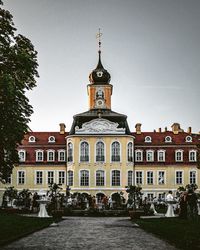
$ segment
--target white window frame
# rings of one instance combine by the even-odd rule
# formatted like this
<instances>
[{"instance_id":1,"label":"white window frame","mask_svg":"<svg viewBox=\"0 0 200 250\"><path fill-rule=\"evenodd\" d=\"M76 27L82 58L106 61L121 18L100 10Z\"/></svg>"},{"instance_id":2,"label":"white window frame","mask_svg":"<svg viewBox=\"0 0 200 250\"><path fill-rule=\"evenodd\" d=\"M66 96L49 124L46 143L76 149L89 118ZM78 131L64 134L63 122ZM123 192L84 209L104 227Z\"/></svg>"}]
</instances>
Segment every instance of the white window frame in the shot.
<instances>
[{"instance_id":1,"label":"white window frame","mask_svg":"<svg viewBox=\"0 0 200 250\"><path fill-rule=\"evenodd\" d=\"M144 171L142 170L136 170L135 173L135 184L138 185L143 185L144 183ZM142 173L142 177L140 177L142 181L142 183L137 183L137 174L138 172Z\"/></svg>"},{"instance_id":2,"label":"white window frame","mask_svg":"<svg viewBox=\"0 0 200 250\"><path fill-rule=\"evenodd\" d=\"M73 170L68 170L67 173L67 185L71 187L72 186L74 186L74 172ZM73 185L70 185L69 180L69 172L72 172L73 174L72 183Z\"/></svg>"},{"instance_id":3,"label":"white window frame","mask_svg":"<svg viewBox=\"0 0 200 250\"><path fill-rule=\"evenodd\" d=\"M7 185L12 185L12 174L9 175L11 176L9 176L7 181L4 183Z\"/></svg>"},{"instance_id":4,"label":"white window frame","mask_svg":"<svg viewBox=\"0 0 200 250\"><path fill-rule=\"evenodd\" d=\"M24 170L18 170L17 173L17 185L25 185L26 183L26 171ZM24 183L19 183L19 173L22 172L24 173L24 177L22 177L20 178L24 178Z\"/></svg>"},{"instance_id":5,"label":"white window frame","mask_svg":"<svg viewBox=\"0 0 200 250\"><path fill-rule=\"evenodd\" d=\"M62 149L61 149L57 151L58 153L58 162L65 162L66 158L66 151ZM64 159L61 159L61 153L64 153Z\"/></svg>"},{"instance_id":6,"label":"white window frame","mask_svg":"<svg viewBox=\"0 0 200 250\"><path fill-rule=\"evenodd\" d=\"M35 170L35 182L34 180L35 185L43 185L44 183L44 171L42 170ZM42 183L40 184L41 183L37 183L37 172L42 172Z\"/></svg>"},{"instance_id":7,"label":"white window frame","mask_svg":"<svg viewBox=\"0 0 200 250\"><path fill-rule=\"evenodd\" d=\"M48 141L48 143L55 143L55 136L49 136Z\"/></svg>"},{"instance_id":8,"label":"white window frame","mask_svg":"<svg viewBox=\"0 0 200 250\"><path fill-rule=\"evenodd\" d=\"M110 186L113 187L117 187L121 186L121 180L122 182L121 175L121 170L117 169L112 169L110 173ZM120 184L118 185L112 185L112 172L115 171L119 171L120 173Z\"/></svg>"},{"instance_id":9,"label":"white window frame","mask_svg":"<svg viewBox=\"0 0 200 250\"><path fill-rule=\"evenodd\" d=\"M197 179L198 181L197 176L197 171L193 169L189 171L189 178L188 183L191 184L197 184ZM195 182L191 182L191 173L195 173Z\"/></svg>"},{"instance_id":10,"label":"white window frame","mask_svg":"<svg viewBox=\"0 0 200 250\"><path fill-rule=\"evenodd\" d=\"M47 151L47 162L54 162L55 160L55 150L50 149L48 150ZM54 158L50 159L50 153L54 154L53 155L53 157Z\"/></svg>"},{"instance_id":11,"label":"white window frame","mask_svg":"<svg viewBox=\"0 0 200 250\"><path fill-rule=\"evenodd\" d=\"M53 182L54 184L55 182L55 170L47 170L46 173L46 184L48 185L53 184L50 182L48 182L48 174L49 172L53 172Z\"/></svg>"},{"instance_id":12,"label":"white window frame","mask_svg":"<svg viewBox=\"0 0 200 250\"><path fill-rule=\"evenodd\" d=\"M127 148L126 152L127 156L127 162L130 163L128 162L133 162L133 143L134 142L130 141L127 143ZM129 144L131 144L132 145L131 148L131 152L130 150L131 154L130 156L131 160L129 160L129 159Z\"/></svg>"},{"instance_id":13,"label":"white window frame","mask_svg":"<svg viewBox=\"0 0 200 250\"><path fill-rule=\"evenodd\" d=\"M90 187L90 174L90 170L86 169L80 169L79 172L79 186L82 187ZM81 171L87 171L89 174L89 176L88 185L81 185Z\"/></svg>"},{"instance_id":14,"label":"white window frame","mask_svg":"<svg viewBox=\"0 0 200 250\"><path fill-rule=\"evenodd\" d=\"M175 173L175 185L184 185L184 174L183 170L176 170ZM182 178L181 176L182 180L182 183L177 183L177 173L180 172L182 173ZM180 178L180 177L179 176L179 178Z\"/></svg>"},{"instance_id":15,"label":"white window frame","mask_svg":"<svg viewBox=\"0 0 200 250\"><path fill-rule=\"evenodd\" d=\"M135 151L135 162L142 162L143 160L143 150L138 149L136 150ZM138 160L137 155L137 153L141 153L141 160Z\"/></svg>"},{"instance_id":16,"label":"white window frame","mask_svg":"<svg viewBox=\"0 0 200 250\"><path fill-rule=\"evenodd\" d=\"M106 144L103 142L105 141L99 140L95 143L95 152L94 156L95 154L94 162L97 163L101 163L101 162L105 163L106 161ZM104 158L104 161L98 161L96 160L97 154L96 156L97 150L97 144L100 142L104 144L104 156L103 154Z\"/></svg>"},{"instance_id":17,"label":"white window frame","mask_svg":"<svg viewBox=\"0 0 200 250\"><path fill-rule=\"evenodd\" d=\"M158 170L157 173L157 184L160 185L166 185L166 171L164 170ZM164 172L164 183L159 183L159 174L160 172Z\"/></svg>"},{"instance_id":18,"label":"white window frame","mask_svg":"<svg viewBox=\"0 0 200 250\"><path fill-rule=\"evenodd\" d=\"M86 163L89 163L90 161L90 143L88 141L84 140L82 140L81 142L80 140L79 149L79 163L84 163L82 164ZM88 144L88 161L81 161L81 144L84 143L84 142Z\"/></svg>"},{"instance_id":19,"label":"white window frame","mask_svg":"<svg viewBox=\"0 0 200 250\"><path fill-rule=\"evenodd\" d=\"M43 162L44 160L44 151L39 149L35 151L36 153L36 162ZM38 154L41 153L42 153L42 159L40 160L38 160Z\"/></svg>"},{"instance_id":20,"label":"white window frame","mask_svg":"<svg viewBox=\"0 0 200 250\"><path fill-rule=\"evenodd\" d=\"M117 140L113 140L110 145L110 162L113 163L121 163L121 159L122 159L121 155L122 151L121 143ZM119 161L113 161L112 158L112 144L116 142L119 143L120 150L119 155L120 158Z\"/></svg>"},{"instance_id":21,"label":"white window frame","mask_svg":"<svg viewBox=\"0 0 200 250\"><path fill-rule=\"evenodd\" d=\"M66 171L64 170L58 170L57 173L57 183L63 185L67 184L66 183ZM59 176L61 172L64 173L64 177L62 177L60 178L64 178L64 182L61 183L59 182L60 176Z\"/></svg>"},{"instance_id":22,"label":"white window frame","mask_svg":"<svg viewBox=\"0 0 200 250\"><path fill-rule=\"evenodd\" d=\"M154 182L155 175L153 170L149 170L147 171L146 172L146 184L151 186L154 185L155 181ZM152 183L148 183L148 173L151 172L153 174L152 179L153 180Z\"/></svg>"},{"instance_id":23,"label":"white window frame","mask_svg":"<svg viewBox=\"0 0 200 250\"><path fill-rule=\"evenodd\" d=\"M197 151L195 150L190 150L189 153L189 162L196 162L197 160ZM194 159L192 159L191 155L193 154L194 152Z\"/></svg>"},{"instance_id":24,"label":"white window frame","mask_svg":"<svg viewBox=\"0 0 200 250\"><path fill-rule=\"evenodd\" d=\"M157 153L157 161L160 162L165 162L165 155L166 151L164 150L158 150ZM163 153L163 160L160 160L159 158L159 154L162 153Z\"/></svg>"},{"instance_id":25,"label":"white window frame","mask_svg":"<svg viewBox=\"0 0 200 250\"><path fill-rule=\"evenodd\" d=\"M106 184L105 171L101 169L99 169L95 171L95 186L100 187L104 187ZM97 185L97 172L99 171L103 172L104 176L104 185Z\"/></svg>"},{"instance_id":26,"label":"white window frame","mask_svg":"<svg viewBox=\"0 0 200 250\"><path fill-rule=\"evenodd\" d=\"M186 136L185 141L188 142L192 142L192 136L188 136L190 135Z\"/></svg>"},{"instance_id":27,"label":"white window frame","mask_svg":"<svg viewBox=\"0 0 200 250\"><path fill-rule=\"evenodd\" d=\"M72 142L70 140L67 144L67 162L69 163L73 163L74 161L74 146ZM69 156L69 148L71 151L72 149L72 155ZM71 150L69 147L69 144L73 145L72 146ZM71 157L70 159L68 158Z\"/></svg>"},{"instance_id":28,"label":"white window frame","mask_svg":"<svg viewBox=\"0 0 200 250\"><path fill-rule=\"evenodd\" d=\"M154 160L154 150L146 150L146 162L153 162ZM151 153L152 154L152 158L150 161L148 158L148 153Z\"/></svg>"},{"instance_id":29,"label":"white window frame","mask_svg":"<svg viewBox=\"0 0 200 250\"><path fill-rule=\"evenodd\" d=\"M172 137L170 136L166 136L165 139L165 143L171 143L172 141Z\"/></svg>"},{"instance_id":30,"label":"white window frame","mask_svg":"<svg viewBox=\"0 0 200 250\"><path fill-rule=\"evenodd\" d=\"M26 160L26 150L22 149L21 148L18 152L19 160L21 162L25 162ZM23 160L20 156L20 153L23 153Z\"/></svg>"},{"instance_id":31,"label":"white window frame","mask_svg":"<svg viewBox=\"0 0 200 250\"><path fill-rule=\"evenodd\" d=\"M35 136L29 136L28 142L33 143L37 142L36 141L36 140Z\"/></svg>"},{"instance_id":32,"label":"white window frame","mask_svg":"<svg viewBox=\"0 0 200 250\"><path fill-rule=\"evenodd\" d=\"M133 170L128 170L127 173L127 184L129 187L129 171L130 173L131 171L132 175L131 181L132 179L131 184L132 185L133 185L134 175L133 177Z\"/></svg>"},{"instance_id":33,"label":"white window frame","mask_svg":"<svg viewBox=\"0 0 200 250\"><path fill-rule=\"evenodd\" d=\"M177 149L179 150L175 150L175 161L178 162L183 162L183 150L181 149ZM178 159L178 153L181 153L181 159Z\"/></svg>"},{"instance_id":34,"label":"white window frame","mask_svg":"<svg viewBox=\"0 0 200 250\"><path fill-rule=\"evenodd\" d=\"M152 140L151 136L146 136L145 139L146 144L147 143L151 143L152 141Z\"/></svg>"}]
</instances>

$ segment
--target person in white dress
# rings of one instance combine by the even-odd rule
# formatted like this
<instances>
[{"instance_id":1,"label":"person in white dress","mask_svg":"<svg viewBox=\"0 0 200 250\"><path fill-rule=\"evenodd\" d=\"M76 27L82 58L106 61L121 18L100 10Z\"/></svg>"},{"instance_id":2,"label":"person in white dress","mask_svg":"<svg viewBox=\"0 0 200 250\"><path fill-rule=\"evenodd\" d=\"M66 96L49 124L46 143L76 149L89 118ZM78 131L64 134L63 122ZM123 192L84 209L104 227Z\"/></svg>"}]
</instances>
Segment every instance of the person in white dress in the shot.
<instances>
[{"instance_id":1,"label":"person in white dress","mask_svg":"<svg viewBox=\"0 0 200 250\"><path fill-rule=\"evenodd\" d=\"M43 217L41 218L49 217L48 212L47 214L46 206L48 202L48 200L46 196L44 195L41 200L38 201L40 205L40 209L38 215L38 217Z\"/></svg>"},{"instance_id":2,"label":"person in white dress","mask_svg":"<svg viewBox=\"0 0 200 250\"><path fill-rule=\"evenodd\" d=\"M167 211L165 215L167 217L175 217L173 206L174 196L173 198L172 191L169 191L167 196L166 197L166 201L168 205Z\"/></svg>"}]
</instances>

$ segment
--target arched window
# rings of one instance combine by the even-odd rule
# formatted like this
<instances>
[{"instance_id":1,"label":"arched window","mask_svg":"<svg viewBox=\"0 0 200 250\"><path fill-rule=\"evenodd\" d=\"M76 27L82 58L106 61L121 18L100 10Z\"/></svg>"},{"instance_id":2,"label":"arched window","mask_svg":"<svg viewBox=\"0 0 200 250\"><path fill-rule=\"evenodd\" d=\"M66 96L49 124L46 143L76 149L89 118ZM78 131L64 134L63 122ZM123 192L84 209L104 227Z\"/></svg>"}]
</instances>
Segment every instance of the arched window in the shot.
<instances>
[{"instance_id":1,"label":"arched window","mask_svg":"<svg viewBox=\"0 0 200 250\"><path fill-rule=\"evenodd\" d=\"M36 141L36 138L34 136L30 136L29 138L29 142L31 142L32 143Z\"/></svg>"},{"instance_id":2,"label":"arched window","mask_svg":"<svg viewBox=\"0 0 200 250\"><path fill-rule=\"evenodd\" d=\"M44 155L43 150L37 150L36 153L36 161L38 162L43 161Z\"/></svg>"},{"instance_id":3,"label":"arched window","mask_svg":"<svg viewBox=\"0 0 200 250\"><path fill-rule=\"evenodd\" d=\"M73 146L71 142L69 142L68 145L68 156L67 154L68 158L67 156L68 162L73 162Z\"/></svg>"},{"instance_id":4,"label":"arched window","mask_svg":"<svg viewBox=\"0 0 200 250\"><path fill-rule=\"evenodd\" d=\"M152 138L150 136L146 136L145 138L145 142L149 143L152 142Z\"/></svg>"},{"instance_id":5,"label":"arched window","mask_svg":"<svg viewBox=\"0 0 200 250\"><path fill-rule=\"evenodd\" d=\"M138 162L142 162L143 160L143 151L141 150L136 150L135 153L135 161Z\"/></svg>"},{"instance_id":6,"label":"arched window","mask_svg":"<svg viewBox=\"0 0 200 250\"><path fill-rule=\"evenodd\" d=\"M131 142L129 142L127 146L127 158L128 162L132 162L133 160L133 143Z\"/></svg>"},{"instance_id":7,"label":"arched window","mask_svg":"<svg viewBox=\"0 0 200 250\"><path fill-rule=\"evenodd\" d=\"M120 160L120 143L116 141L114 142L113 142L111 147L112 149L112 154L111 158L112 162L119 162Z\"/></svg>"},{"instance_id":8,"label":"arched window","mask_svg":"<svg viewBox=\"0 0 200 250\"><path fill-rule=\"evenodd\" d=\"M166 143L171 142L172 142L172 140L171 136L166 136L165 138L165 142L168 142Z\"/></svg>"},{"instance_id":9,"label":"arched window","mask_svg":"<svg viewBox=\"0 0 200 250\"><path fill-rule=\"evenodd\" d=\"M73 186L73 171L69 170L68 173L68 186Z\"/></svg>"},{"instance_id":10,"label":"arched window","mask_svg":"<svg viewBox=\"0 0 200 250\"><path fill-rule=\"evenodd\" d=\"M96 186L104 186L105 184L105 180L104 171L103 170L100 170L96 171Z\"/></svg>"},{"instance_id":11,"label":"arched window","mask_svg":"<svg viewBox=\"0 0 200 250\"><path fill-rule=\"evenodd\" d=\"M51 162L55 160L55 151L53 150L47 150L47 161L50 161Z\"/></svg>"},{"instance_id":12,"label":"arched window","mask_svg":"<svg viewBox=\"0 0 200 250\"><path fill-rule=\"evenodd\" d=\"M195 150L191 150L190 152L189 150L189 161L191 162L195 162L197 157L195 156L197 155Z\"/></svg>"},{"instance_id":13,"label":"arched window","mask_svg":"<svg viewBox=\"0 0 200 250\"><path fill-rule=\"evenodd\" d=\"M19 160L20 162L24 162L26 159L26 151L24 150L19 150L18 152Z\"/></svg>"},{"instance_id":14,"label":"arched window","mask_svg":"<svg viewBox=\"0 0 200 250\"><path fill-rule=\"evenodd\" d=\"M112 186L120 186L120 171L118 170L113 170L112 173Z\"/></svg>"},{"instance_id":15,"label":"arched window","mask_svg":"<svg viewBox=\"0 0 200 250\"><path fill-rule=\"evenodd\" d=\"M175 153L175 158L176 162L180 162L183 161L183 150L176 150Z\"/></svg>"},{"instance_id":16,"label":"arched window","mask_svg":"<svg viewBox=\"0 0 200 250\"><path fill-rule=\"evenodd\" d=\"M134 185L133 184L133 171L128 171L128 186Z\"/></svg>"},{"instance_id":17,"label":"arched window","mask_svg":"<svg viewBox=\"0 0 200 250\"><path fill-rule=\"evenodd\" d=\"M104 143L102 142L97 142L96 147L96 162L104 162L105 161L104 150Z\"/></svg>"},{"instance_id":18,"label":"arched window","mask_svg":"<svg viewBox=\"0 0 200 250\"><path fill-rule=\"evenodd\" d=\"M89 144L86 142L81 142L80 149L80 161L83 162L88 162L89 160Z\"/></svg>"},{"instance_id":19,"label":"arched window","mask_svg":"<svg viewBox=\"0 0 200 250\"><path fill-rule=\"evenodd\" d=\"M48 139L49 144L50 143L54 143L55 141L55 137L54 136L50 136Z\"/></svg>"},{"instance_id":20,"label":"arched window","mask_svg":"<svg viewBox=\"0 0 200 250\"><path fill-rule=\"evenodd\" d=\"M87 170L81 170L80 173L80 186L89 186L89 171Z\"/></svg>"}]
</instances>

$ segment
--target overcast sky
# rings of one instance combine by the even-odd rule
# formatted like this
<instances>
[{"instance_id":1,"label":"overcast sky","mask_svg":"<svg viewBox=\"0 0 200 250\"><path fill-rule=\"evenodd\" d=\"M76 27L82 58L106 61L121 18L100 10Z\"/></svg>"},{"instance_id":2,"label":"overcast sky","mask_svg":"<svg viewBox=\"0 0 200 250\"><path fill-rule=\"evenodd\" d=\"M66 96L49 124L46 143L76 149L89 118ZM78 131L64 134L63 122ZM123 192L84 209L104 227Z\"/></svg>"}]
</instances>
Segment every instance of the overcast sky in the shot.
<instances>
[{"instance_id":1,"label":"overcast sky","mask_svg":"<svg viewBox=\"0 0 200 250\"><path fill-rule=\"evenodd\" d=\"M128 115L129 128L134 132L136 123L141 122L143 131L151 131L160 127L170 127L173 122L179 122L182 128L186 130L188 126L192 126L194 132L199 132L200 128L199 96L200 92L200 0L89 0L4 0L4 7L12 13L17 31L30 39L38 52L39 73L38 86L29 94L30 102L34 109L34 113L31 118L30 128L34 131L59 131L59 123L64 122L69 132L73 119L73 115L88 110L87 87L89 73L96 67L98 55L97 42L95 36L100 26L102 30L102 62L104 66L111 74L111 82L114 88L112 99L112 110Z\"/></svg>"}]
</instances>

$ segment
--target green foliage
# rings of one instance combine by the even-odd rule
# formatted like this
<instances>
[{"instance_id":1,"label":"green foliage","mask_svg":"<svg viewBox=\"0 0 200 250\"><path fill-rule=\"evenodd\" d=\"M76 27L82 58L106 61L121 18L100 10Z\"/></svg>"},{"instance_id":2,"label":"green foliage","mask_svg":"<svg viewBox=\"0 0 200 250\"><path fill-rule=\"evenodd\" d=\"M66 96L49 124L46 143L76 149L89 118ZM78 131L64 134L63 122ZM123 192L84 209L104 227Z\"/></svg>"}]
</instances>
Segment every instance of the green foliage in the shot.
<instances>
[{"instance_id":1,"label":"green foliage","mask_svg":"<svg viewBox=\"0 0 200 250\"><path fill-rule=\"evenodd\" d=\"M38 77L37 66L38 68L37 59L37 54L30 40L19 34L15 35L16 29L14 26L13 18L10 12L1 8L2 2L0 2L0 181L6 180L12 172L13 164L18 163L19 159L18 158L17 148L24 136L24 135L29 129L27 124L30 120L30 117L33 112L33 110L26 95L26 91L33 89L36 85L35 77Z\"/></svg>"},{"instance_id":2,"label":"green foliage","mask_svg":"<svg viewBox=\"0 0 200 250\"><path fill-rule=\"evenodd\" d=\"M126 191L128 194L128 202L133 205L133 209L136 210L136 203L140 203L141 198L143 194L142 195L141 189L142 191L142 187L133 185L129 185L131 186L126 186Z\"/></svg>"},{"instance_id":3,"label":"green foliage","mask_svg":"<svg viewBox=\"0 0 200 250\"><path fill-rule=\"evenodd\" d=\"M18 193L17 198L17 204L15 205L20 206L21 206L25 208L30 208L31 195L32 195L30 191L28 190L30 189L24 189Z\"/></svg>"},{"instance_id":4,"label":"green foliage","mask_svg":"<svg viewBox=\"0 0 200 250\"><path fill-rule=\"evenodd\" d=\"M7 206L7 202L5 201L7 201L11 202L11 206L13 206L13 200L17 198L18 195L17 194L18 190L17 192L17 189L14 188L14 186L10 187L7 187L3 195L3 201L2 206Z\"/></svg>"},{"instance_id":5,"label":"green foliage","mask_svg":"<svg viewBox=\"0 0 200 250\"><path fill-rule=\"evenodd\" d=\"M61 186L61 184L51 183L49 186L49 192L48 190L47 194L51 199L51 203L49 205L49 210L53 210L55 211L59 209L59 204L61 201L62 196L64 196L59 192L63 189L59 186Z\"/></svg>"}]
</instances>

